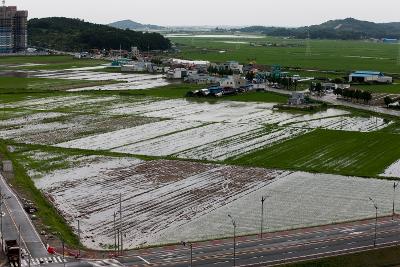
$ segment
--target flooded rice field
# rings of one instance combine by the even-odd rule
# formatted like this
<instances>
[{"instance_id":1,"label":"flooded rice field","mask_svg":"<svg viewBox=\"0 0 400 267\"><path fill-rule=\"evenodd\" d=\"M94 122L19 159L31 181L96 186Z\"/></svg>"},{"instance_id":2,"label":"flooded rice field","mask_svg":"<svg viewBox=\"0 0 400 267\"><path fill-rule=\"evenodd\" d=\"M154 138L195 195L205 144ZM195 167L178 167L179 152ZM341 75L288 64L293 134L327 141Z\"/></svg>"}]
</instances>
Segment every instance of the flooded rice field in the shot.
<instances>
[{"instance_id":1,"label":"flooded rice field","mask_svg":"<svg viewBox=\"0 0 400 267\"><path fill-rule=\"evenodd\" d=\"M376 117L361 117L353 116L346 111L332 108L312 114L282 112L274 110L272 103L243 103L224 101L213 104L205 102L193 102L182 99L163 100L155 98L142 98L131 101L119 96L96 97L92 96L68 96L26 100L4 105L8 108L31 109L32 114L1 121L0 137L28 143L51 144L59 147L95 150L107 150L135 155L162 156L172 156L185 159L195 159L219 161L249 153L308 133L316 129L331 129L343 131L371 132L387 127L392 122ZM76 114L77 110L94 114ZM61 109L66 112L54 112Z\"/></svg>"},{"instance_id":2,"label":"flooded rice field","mask_svg":"<svg viewBox=\"0 0 400 267\"><path fill-rule=\"evenodd\" d=\"M266 204L265 230L271 231L318 225L351 220L373 217L374 211L369 202L368 197L375 197L380 206L379 215L387 215L391 213L392 189L392 182L383 180L275 170L256 168L248 168L180 161L159 160L144 161L133 158L114 158L98 156L75 158L76 164L63 169L42 173L31 173L37 187L41 189L63 215L76 232L76 219L80 220L82 241L85 246L96 249L109 248L114 243L114 213L118 214L120 193L122 196L123 232L127 237L124 243L126 248L133 248L138 246L164 244L184 240L199 240L229 236L232 229L227 215L231 214L238 223L238 234L253 234L259 231L261 196L269 195ZM28 157L55 162L55 157L42 152L29 151ZM119 223L117 216L117 228Z\"/></svg>"}]
</instances>

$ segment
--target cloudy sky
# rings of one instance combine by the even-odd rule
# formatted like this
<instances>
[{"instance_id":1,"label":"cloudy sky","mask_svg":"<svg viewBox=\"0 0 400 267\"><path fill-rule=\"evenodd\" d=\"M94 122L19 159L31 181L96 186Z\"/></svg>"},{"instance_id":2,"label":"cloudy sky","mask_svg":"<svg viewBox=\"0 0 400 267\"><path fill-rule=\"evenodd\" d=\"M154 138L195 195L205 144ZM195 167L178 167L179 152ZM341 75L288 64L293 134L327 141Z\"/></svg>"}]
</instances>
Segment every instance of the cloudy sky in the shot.
<instances>
[{"instance_id":1,"label":"cloudy sky","mask_svg":"<svg viewBox=\"0 0 400 267\"><path fill-rule=\"evenodd\" d=\"M167 26L174 25L247 25L300 26L316 24L332 19L351 17L359 19L380 22L400 21L400 0L382 0L378 1L366 0L252 0L245 1L239 0L116 0L107 1L103 0L6 0L6 5L16 5L21 9L29 10L31 18L35 17L63 16L83 19L87 21L99 23L108 23L118 20L129 19L143 23L155 24Z\"/></svg>"}]
</instances>

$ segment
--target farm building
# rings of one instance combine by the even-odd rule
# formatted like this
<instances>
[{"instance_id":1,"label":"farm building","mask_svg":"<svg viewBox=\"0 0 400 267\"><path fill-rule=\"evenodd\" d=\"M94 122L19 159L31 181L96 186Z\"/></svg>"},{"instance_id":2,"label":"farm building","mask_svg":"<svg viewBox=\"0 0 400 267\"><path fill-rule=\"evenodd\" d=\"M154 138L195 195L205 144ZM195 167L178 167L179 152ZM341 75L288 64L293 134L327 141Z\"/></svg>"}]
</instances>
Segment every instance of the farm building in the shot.
<instances>
[{"instance_id":1,"label":"farm building","mask_svg":"<svg viewBox=\"0 0 400 267\"><path fill-rule=\"evenodd\" d=\"M330 83L321 83L322 89L324 91L326 91L338 89L346 89L350 88L350 85L348 84L340 84L332 83L328 82Z\"/></svg>"},{"instance_id":2,"label":"farm building","mask_svg":"<svg viewBox=\"0 0 400 267\"><path fill-rule=\"evenodd\" d=\"M124 72L130 72L134 71L141 72L146 72L144 71L152 72L153 70L153 66L154 64L150 62L145 62L140 61L136 62L133 62L129 64L123 65L121 67L121 71Z\"/></svg>"},{"instance_id":3,"label":"farm building","mask_svg":"<svg viewBox=\"0 0 400 267\"><path fill-rule=\"evenodd\" d=\"M243 65L240 65L238 62L234 61L227 61L219 66L220 69L229 70L236 74L242 74L243 72Z\"/></svg>"},{"instance_id":4,"label":"farm building","mask_svg":"<svg viewBox=\"0 0 400 267\"><path fill-rule=\"evenodd\" d=\"M393 38L383 38L382 41L384 43L393 44L397 44L398 42L398 40Z\"/></svg>"},{"instance_id":5,"label":"farm building","mask_svg":"<svg viewBox=\"0 0 400 267\"><path fill-rule=\"evenodd\" d=\"M170 79L181 79L186 77L187 75L187 69L183 68L174 68L176 69L169 70L167 73L167 78Z\"/></svg>"},{"instance_id":6,"label":"farm building","mask_svg":"<svg viewBox=\"0 0 400 267\"><path fill-rule=\"evenodd\" d=\"M239 76L235 76L229 76L228 77L221 80L220 82L220 86L223 88L231 88L238 89L242 87L247 85L247 80Z\"/></svg>"},{"instance_id":7,"label":"farm building","mask_svg":"<svg viewBox=\"0 0 400 267\"><path fill-rule=\"evenodd\" d=\"M208 75L209 74L200 74L202 73L193 74L189 73L187 77L184 78L185 83L186 82L200 84L210 84L219 83L221 79L217 77Z\"/></svg>"},{"instance_id":8,"label":"farm building","mask_svg":"<svg viewBox=\"0 0 400 267\"><path fill-rule=\"evenodd\" d=\"M371 71L357 71L355 72L350 74L349 77L349 82L357 82L366 83L370 82L387 83L392 83L393 81L392 77L386 76L381 72Z\"/></svg>"}]
</instances>

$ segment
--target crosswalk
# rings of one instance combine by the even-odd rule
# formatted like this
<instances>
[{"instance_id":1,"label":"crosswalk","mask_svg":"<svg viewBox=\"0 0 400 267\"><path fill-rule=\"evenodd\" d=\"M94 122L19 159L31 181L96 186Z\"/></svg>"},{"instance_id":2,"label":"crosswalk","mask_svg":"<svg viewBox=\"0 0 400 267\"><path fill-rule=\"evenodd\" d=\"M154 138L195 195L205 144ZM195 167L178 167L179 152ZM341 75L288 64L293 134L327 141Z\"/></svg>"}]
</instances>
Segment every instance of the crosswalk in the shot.
<instances>
[{"instance_id":1,"label":"crosswalk","mask_svg":"<svg viewBox=\"0 0 400 267\"><path fill-rule=\"evenodd\" d=\"M115 259L105 259L107 260L95 261L90 261L91 264L96 267L104 267L109 266L118 267L122 267L126 265L124 265Z\"/></svg>"},{"instance_id":2,"label":"crosswalk","mask_svg":"<svg viewBox=\"0 0 400 267\"><path fill-rule=\"evenodd\" d=\"M62 256L55 256L53 257L35 258L31 258L29 263L29 259L26 258L21 260L21 267L36 266L40 265L53 264L58 264L62 263L67 262L67 260L62 258ZM88 261L89 265L90 264L94 267L124 267L124 265L117 260L115 259L104 259L106 260ZM14 264L11 264L11 267L18 267L18 263Z\"/></svg>"},{"instance_id":3,"label":"crosswalk","mask_svg":"<svg viewBox=\"0 0 400 267\"><path fill-rule=\"evenodd\" d=\"M89 262L95 267L105 267L109 266L116 267L121 267L125 266L118 261L119 260L113 259L105 259L107 260L91 261Z\"/></svg>"},{"instance_id":4,"label":"crosswalk","mask_svg":"<svg viewBox=\"0 0 400 267\"><path fill-rule=\"evenodd\" d=\"M21 267L33 266L40 265L48 264L53 263L60 263L67 262L66 259L63 259L62 256L55 256L51 257L35 258L31 258L29 263L29 259L27 258L22 259L21 262Z\"/></svg>"}]
</instances>

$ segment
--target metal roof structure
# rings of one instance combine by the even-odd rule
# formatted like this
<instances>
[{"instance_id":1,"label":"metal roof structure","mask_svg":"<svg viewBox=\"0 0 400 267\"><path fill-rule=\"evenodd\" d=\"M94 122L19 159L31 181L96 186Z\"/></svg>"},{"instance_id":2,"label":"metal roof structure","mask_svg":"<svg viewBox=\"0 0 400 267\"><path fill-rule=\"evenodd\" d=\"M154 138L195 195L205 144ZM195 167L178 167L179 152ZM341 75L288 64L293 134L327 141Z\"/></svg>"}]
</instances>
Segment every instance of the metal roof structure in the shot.
<instances>
[{"instance_id":1,"label":"metal roof structure","mask_svg":"<svg viewBox=\"0 0 400 267\"><path fill-rule=\"evenodd\" d=\"M382 72L374 71L357 71L353 72L350 76L356 77L360 77L377 76L383 76L383 73Z\"/></svg>"}]
</instances>

